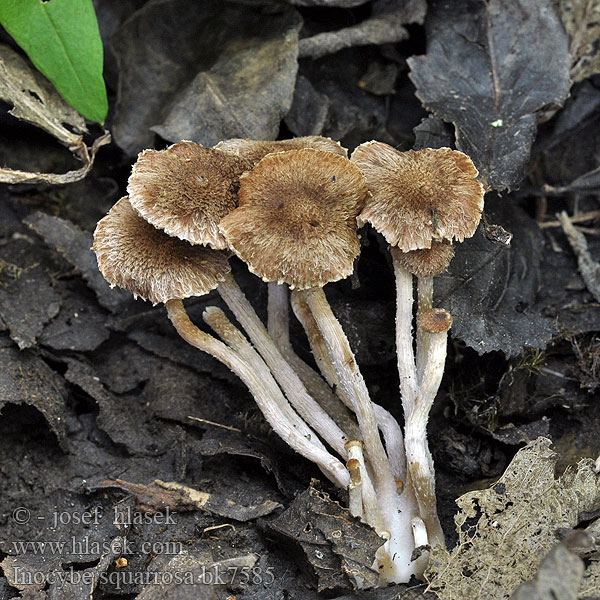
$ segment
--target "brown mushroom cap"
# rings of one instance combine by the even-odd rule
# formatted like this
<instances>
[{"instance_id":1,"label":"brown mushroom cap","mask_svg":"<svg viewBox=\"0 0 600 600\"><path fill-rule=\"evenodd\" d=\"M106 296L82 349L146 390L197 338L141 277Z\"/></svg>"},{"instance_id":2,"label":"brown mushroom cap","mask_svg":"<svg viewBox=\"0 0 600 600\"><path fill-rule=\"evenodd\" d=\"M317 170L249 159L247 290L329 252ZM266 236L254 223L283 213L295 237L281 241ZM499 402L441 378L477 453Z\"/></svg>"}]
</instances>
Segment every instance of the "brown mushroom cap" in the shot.
<instances>
[{"instance_id":1,"label":"brown mushroom cap","mask_svg":"<svg viewBox=\"0 0 600 600\"><path fill-rule=\"evenodd\" d=\"M203 147L188 140L173 145L162 151L146 150L141 153L133 167L127 188L131 204L149 223L171 235L188 241L193 244L209 245L217 249L226 249L226 244L218 228L218 222L236 206L240 175L251 166L249 162L226 153Z\"/></svg>"},{"instance_id":2,"label":"brown mushroom cap","mask_svg":"<svg viewBox=\"0 0 600 600\"><path fill-rule=\"evenodd\" d=\"M367 193L365 181L359 170L343 156L320 150L301 149L267 155L253 170L242 177L239 195L239 207L221 221L220 226L230 246L252 271L267 281L286 282L293 288L304 289L321 286L346 277L352 273L354 260L359 254L360 246L356 228L356 218L363 206Z\"/></svg>"},{"instance_id":3,"label":"brown mushroom cap","mask_svg":"<svg viewBox=\"0 0 600 600\"><path fill-rule=\"evenodd\" d=\"M388 145L380 142L368 142L358 147L354 152L351 159L362 171L372 195L359 218L360 225L368 222L385 237L388 242L404 251L430 248L433 239L462 240L473 235L480 220L483 207L483 185L474 178L479 174L470 158L461 152L447 148L400 152Z\"/></svg>"},{"instance_id":4,"label":"brown mushroom cap","mask_svg":"<svg viewBox=\"0 0 600 600\"><path fill-rule=\"evenodd\" d=\"M248 160L254 165L267 155L271 153L307 148L310 148L327 151L347 157L347 150L340 143L328 138L320 136L306 136L296 138L277 141L261 141L246 139L231 139L219 142L214 148Z\"/></svg>"},{"instance_id":5,"label":"brown mushroom cap","mask_svg":"<svg viewBox=\"0 0 600 600\"><path fill-rule=\"evenodd\" d=\"M218 286L230 269L225 253L199 246L193 246L187 242L169 236L161 230L156 229L139 215L132 207L128 198L124 197L118 201L97 225L94 235L93 249L96 253L99 269L112 287L118 286L154 304L171 300L203 295Z\"/></svg>"},{"instance_id":6,"label":"brown mushroom cap","mask_svg":"<svg viewBox=\"0 0 600 600\"><path fill-rule=\"evenodd\" d=\"M415 275L421 277L431 277L443 273L447 268L454 255L454 251L452 245L446 241L433 241L431 247L405 252L397 247L391 247L391 251L395 261L406 270Z\"/></svg>"},{"instance_id":7,"label":"brown mushroom cap","mask_svg":"<svg viewBox=\"0 0 600 600\"><path fill-rule=\"evenodd\" d=\"M417 317L418 326L427 333L435 334L444 332L449 330L453 321L452 315L444 309L434 308L421 313Z\"/></svg>"}]
</instances>

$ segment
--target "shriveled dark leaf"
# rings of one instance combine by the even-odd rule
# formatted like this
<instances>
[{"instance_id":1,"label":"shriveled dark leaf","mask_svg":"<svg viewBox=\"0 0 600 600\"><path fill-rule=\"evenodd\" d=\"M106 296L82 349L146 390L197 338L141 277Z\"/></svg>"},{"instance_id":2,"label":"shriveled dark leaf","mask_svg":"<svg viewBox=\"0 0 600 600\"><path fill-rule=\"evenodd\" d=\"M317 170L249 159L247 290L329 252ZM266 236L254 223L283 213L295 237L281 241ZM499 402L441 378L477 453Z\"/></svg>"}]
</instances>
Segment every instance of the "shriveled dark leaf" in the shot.
<instances>
[{"instance_id":1,"label":"shriveled dark leaf","mask_svg":"<svg viewBox=\"0 0 600 600\"><path fill-rule=\"evenodd\" d=\"M119 289L111 289L98 269L95 255L90 248L93 241L91 233L84 232L72 223L64 219L53 217L41 212L37 212L23 220L28 226L45 240L47 244L63 255L81 274L96 294L101 305L112 311L116 311L122 308L126 304L132 302L131 294Z\"/></svg>"},{"instance_id":2,"label":"shriveled dark leaf","mask_svg":"<svg viewBox=\"0 0 600 600\"><path fill-rule=\"evenodd\" d=\"M130 16L110 40L111 50L117 58L119 70L119 88L112 129L115 140L124 151L131 155L152 146L154 137L150 128L161 121L169 105L178 97L182 90L194 77L198 71L209 67L218 57L219 28L214 21L223 7L222 3L212 0L203 3L202 10L189 10L189 3L185 0L152 0ZM152 40L152 52L148 52L147 40Z\"/></svg>"},{"instance_id":3,"label":"shriveled dark leaf","mask_svg":"<svg viewBox=\"0 0 600 600\"><path fill-rule=\"evenodd\" d=\"M0 351L0 411L6 404L26 404L35 407L45 418L63 448L66 447L67 426L66 419L67 413L65 403L66 395L62 381L58 375L47 366L45 362L38 357L26 351L20 352L13 347L2 347Z\"/></svg>"},{"instance_id":4,"label":"shriveled dark leaf","mask_svg":"<svg viewBox=\"0 0 600 600\"><path fill-rule=\"evenodd\" d=\"M287 11L279 15L261 15L255 11L251 13L236 11L227 24L232 40L224 46L219 57L209 69L201 70L173 102L161 123L151 129L167 140L174 142L184 139L190 139L206 146L211 146L226 138L276 139L280 122L291 106L297 69L298 35L302 22L296 11ZM251 26L251 36L239 37L240 26L247 32Z\"/></svg>"},{"instance_id":5,"label":"shriveled dark leaf","mask_svg":"<svg viewBox=\"0 0 600 600\"><path fill-rule=\"evenodd\" d=\"M203 3L202 10L191 10L186 0L152 0L128 19L112 38L112 46L119 60L119 93L113 128L116 141L130 155L153 145L152 127L168 140L191 139L209 146L226 137L275 136L280 119L291 104L296 67L297 33L300 23L295 11L288 8L279 13L263 13L255 7L212 0ZM147 50L147 39L152 39L152 53Z\"/></svg>"},{"instance_id":6,"label":"shriveled dark leaf","mask_svg":"<svg viewBox=\"0 0 600 600\"><path fill-rule=\"evenodd\" d=\"M363 581L364 590L378 585L378 575L372 568L377 550L384 542L370 527L352 516L336 502L332 501L328 495L318 490L312 484L307 490L298 496L282 514L268 524L269 528L295 544L299 544L306 559L313 569L318 579L318 590L354 589L356 585L356 577Z\"/></svg>"},{"instance_id":7,"label":"shriveled dark leaf","mask_svg":"<svg viewBox=\"0 0 600 600\"><path fill-rule=\"evenodd\" d=\"M570 46L571 56L571 76L574 82L579 82L593 74L600 72L600 47L598 43L600 36L600 0L560 0L559 5L560 15L571 42Z\"/></svg>"},{"instance_id":8,"label":"shriveled dark leaf","mask_svg":"<svg viewBox=\"0 0 600 600\"><path fill-rule=\"evenodd\" d=\"M61 304L61 296L54 290L49 276L43 267L39 265L22 268L17 265L0 260L0 267L3 276L0 282L0 317L9 329L11 337L21 349L29 348L35 345L46 324L58 314Z\"/></svg>"},{"instance_id":9,"label":"shriveled dark leaf","mask_svg":"<svg viewBox=\"0 0 600 600\"><path fill-rule=\"evenodd\" d=\"M552 0L492 0L488 2L473 0L460 0L450 3L443 0L430 1L427 19L428 47L426 55L408 59L418 96L426 107L445 120L456 124L457 147L470 156L480 171L482 180L488 186L497 190L514 188L522 180L537 128L537 111L548 106L561 106L567 96L570 88L568 41Z\"/></svg>"},{"instance_id":10,"label":"shriveled dark leaf","mask_svg":"<svg viewBox=\"0 0 600 600\"><path fill-rule=\"evenodd\" d=\"M259 501L249 505L243 505L218 493L209 493L174 482L167 482L156 480L149 485L132 483L120 480L102 482L101 487L117 488L133 494L140 509L145 512L162 512L168 507L170 511L177 512L199 510L229 519L244 522L268 515L281 506L278 502L271 500Z\"/></svg>"},{"instance_id":11,"label":"shriveled dark leaf","mask_svg":"<svg viewBox=\"0 0 600 600\"><path fill-rule=\"evenodd\" d=\"M513 203L503 199L487 197L486 202L486 215L489 222L503 226L514 235L509 246L489 240L481 225L474 237L456 246L456 253L446 273L436 277L436 304L449 310L455 319L450 333L481 353L501 349L508 357L520 354L524 347L544 347L551 338L554 331L552 320L541 316L537 304L538 289L540 284L540 264L544 247L543 237L535 222Z\"/></svg>"},{"instance_id":12,"label":"shriveled dark leaf","mask_svg":"<svg viewBox=\"0 0 600 600\"><path fill-rule=\"evenodd\" d=\"M426 148L437 148L448 147L452 148L454 145L454 133L451 127L441 119L433 115L430 115L414 128L415 138L414 149L418 150Z\"/></svg>"},{"instance_id":13,"label":"shriveled dark leaf","mask_svg":"<svg viewBox=\"0 0 600 600\"><path fill-rule=\"evenodd\" d=\"M96 303L89 300L83 295L73 290L63 299L61 308L58 314L44 329L39 339L39 343L54 350L93 351L109 337L109 332L106 326L106 314L98 308Z\"/></svg>"},{"instance_id":14,"label":"shriveled dark leaf","mask_svg":"<svg viewBox=\"0 0 600 600\"><path fill-rule=\"evenodd\" d=\"M584 563L579 557L572 553L562 544L559 544L551 550L541 563L535 578L531 581L520 585L510 596L511 600L554 600L559 598L563 600L576 600L584 571Z\"/></svg>"},{"instance_id":15,"label":"shriveled dark leaf","mask_svg":"<svg viewBox=\"0 0 600 600\"><path fill-rule=\"evenodd\" d=\"M299 56L303 58L309 57L315 59L321 58L326 55L335 53L345 48L374 44L376 45L396 43L408 39L408 32L403 26L406 22L401 13L391 13L374 16L356 25L335 31L320 33L299 41Z\"/></svg>"},{"instance_id":16,"label":"shriveled dark leaf","mask_svg":"<svg viewBox=\"0 0 600 600\"><path fill-rule=\"evenodd\" d=\"M130 398L117 397L104 387L92 366L84 360L71 358L64 359L68 367L64 377L70 382L77 386L97 402L99 409L97 421L100 428L117 444L124 446L133 455L154 455L165 452L167 448L182 438L181 429L177 426L160 424L154 421L143 405Z\"/></svg>"},{"instance_id":17,"label":"shriveled dark leaf","mask_svg":"<svg viewBox=\"0 0 600 600\"><path fill-rule=\"evenodd\" d=\"M388 118L386 109L387 97L375 96L361 89L359 83L363 75L367 71L371 57L380 57L379 53L359 48L350 48L316 61L302 61L301 74L308 79L318 94L326 95L329 107L322 134L340 141L345 147L352 148L367 140L377 139L396 146L397 142L387 129Z\"/></svg>"},{"instance_id":18,"label":"shriveled dark leaf","mask_svg":"<svg viewBox=\"0 0 600 600\"><path fill-rule=\"evenodd\" d=\"M166 598L172 598L176 600L212 600L216 598L218 589L224 592L234 586L239 585L239 581L244 579L244 573L249 573L259 557L252 554L244 555L222 560L214 560L210 552L191 551L187 553L174 556L159 554L149 563L148 570L150 574L156 574L158 583L145 585L141 592L137 597L138 600L162 600ZM183 578L183 582L178 582L178 576ZM167 578L166 574L172 575Z\"/></svg>"},{"instance_id":19,"label":"shriveled dark leaf","mask_svg":"<svg viewBox=\"0 0 600 600\"><path fill-rule=\"evenodd\" d=\"M327 95L320 93L315 89L307 78L302 75L298 75L296 82L292 104L290 109L285 117L285 123L292 133L297 136L320 135L323 131L326 121L329 108L329 100Z\"/></svg>"}]
</instances>

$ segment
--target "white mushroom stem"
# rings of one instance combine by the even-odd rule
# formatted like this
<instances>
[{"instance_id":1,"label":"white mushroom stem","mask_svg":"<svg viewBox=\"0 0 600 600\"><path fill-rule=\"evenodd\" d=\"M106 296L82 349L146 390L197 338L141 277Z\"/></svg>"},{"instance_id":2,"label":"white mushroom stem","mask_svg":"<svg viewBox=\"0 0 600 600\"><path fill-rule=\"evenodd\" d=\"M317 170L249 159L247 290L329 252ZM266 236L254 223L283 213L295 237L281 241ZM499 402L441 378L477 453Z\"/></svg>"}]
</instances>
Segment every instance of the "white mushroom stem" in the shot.
<instances>
[{"instance_id":1,"label":"white mushroom stem","mask_svg":"<svg viewBox=\"0 0 600 600\"><path fill-rule=\"evenodd\" d=\"M433 296L434 290L433 277L427 277L419 276L417 279L417 315L422 314L433 307ZM416 351L416 358L417 380L419 384L422 382L428 350L429 340L429 335L423 328L417 328Z\"/></svg>"},{"instance_id":2,"label":"white mushroom stem","mask_svg":"<svg viewBox=\"0 0 600 600\"><path fill-rule=\"evenodd\" d=\"M173 300L166 303L168 315L179 334L185 341L215 357L232 370L245 384L253 396L259 408L275 432L294 450L319 466L332 482L339 487L347 488L349 481L349 475L343 464L336 458L301 434L289 418L289 412L283 409L287 402L268 369L261 360L255 360L250 364L241 358L237 352L220 341L196 327L191 321L181 301ZM234 338L236 344L242 344L243 336L230 324L221 323L231 342Z\"/></svg>"},{"instance_id":3,"label":"white mushroom stem","mask_svg":"<svg viewBox=\"0 0 600 600\"><path fill-rule=\"evenodd\" d=\"M287 284L280 285L275 282L268 282L268 332L283 356L296 372L304 384L310 396L315 399L332 418L346 435L347 439L357 438L359 434L358 426L352 414L340 401L326 381L309 365L296 354L291 344L289 334L289 294Z\"/></svg>"},{"instance_id":4,"label":"white mushroom stem","mask_svg":"<svg viewBox=\"0 0 600 600\"><path fill-rule=\"evenodd\" d=\"M345 393L343 388L340 384L328 348L306 301L301 293L293 292L291 296L292 307L296 316L303 326L316 361L324 377L332 388L336 389L338 396L349 409L354 410L352 403ZM384 438L387 455L394 477L404 479L406 471L406 464L402 430L394 417L386 409L372 402L373 409L378 426Z\"/></svg>"},{"instance_id":5,"label":"white mushroom stem","mask_svg":"<svg viewBox=\"0 0 600 600\"><path fill-rule=\"evenodd\" d=\"M414 573L416 567L411 558L414 542L410 521L412 514L403 507L408 503L403 494L399 495L395 480L386 454L381 441L373 409L365 383L359 370L347 339L331 309L322 288L313 288L304 292L310 309L325 340L341 386L347 397L351 399L365 445L366 457L372 469L383 531L387 530L391 536L378 556L378 569L383 582L407 582Z\"/></svg>"},{"instance_id":6,"label":"white mushroom stem","mask_svg":"<svg viewBox=\"0 0 600 600\"><path fill-rule=\"evenodd\" d=\"M418 397L413 409L406 417L405 428L405 444L409 475L415 494L419 508L420 515L427 528L431 545L445 545L444 536L437 513L435 485L435 475L432 457L428 447L426 429L429 413L442 379L446 357L447 331L440 333L429 333L429 343L428 352Z\"/></svg>"},{"instance_id":7,"label":"white mushroom stem","mask_svg":"<svg viewBox=\"0 0 600 600\"><path fill-rule=\"evenodd\" d=\"M395 483L386 454L381 441L369 393L347 339L337 319L331 309L324 292L321 288L314 288L303 292L312 314L327 345L328 350L337 373L340 386L346 396L350 399L358 421L368 459L374 471L375 485L378 495L384 502L391 499L390 493L395 496Z\"/></svg>"},{"instance_id":8,"label":"white mushroom stem","mask_svg":"<svg viewBox=\"0 0 600 600\"><path fill-rule=\"evenodd\" d=\"M274 282L269 282L268 287L267 324L268 333L280 350L291 347L289 332L289 294L286 285L281 285Z\"/></svg>"},{"instance_id":9,"label":"white mushroom stem","mask_svg":"<svg viewBox=\"0 0 600 600\"><path fill-rule=\"evenodd\" d=\"M412 411L417 395L417 387L418 383L413 345L412 325L413 319L413 275L402 267L396 259L397 248L392 248L392 255L396 284L396 340L397 360L403 409L406 419Z\"/></svg>"},{"instance_id":10,"label":"white mushroom stem","mask_svg":"<svg viewBox=\"0 0 600 600\"><path fill-rule=\"evenodd\" d=\"M271 338L258 316L231 274L228 274L217 289L227 305L246 332L291 403L301 416L340 456L345 457L345 444L347 437L337 424L327 413L309 394L300 378L283 356Z\"/></svg>"},{"instance_id":11,"label":"white mushroom stem","mask_svg":"<svg viewBox=\"0 0 600 600\"><path fill-rule=\"evenodd\" d=\"M349 498L349 510L352 515L361 519L361 521L364 517L362 497L362 482L361 471L359 462L356 458L348 459L346 464L350 477L350 483L348 488Z\"/></svg>"},{"instance_id":12,"label":"white mushroom stem","mask_svg":"<svg viewBox=\"0 0 600 600\"><path fill-rule=\"evenodd\" d=\"M353 466L352 460L356 461L360 475L361 486L360 486L362 509L365 521L369 524L378 532L382 530L383 524L380 512L376 493L366 467L364 459L363 448L363 441L357 440L350 440L346 445L348 456L348 463ZM350 499L355 502L355 499Z\"/></svg>"}]
</instances>

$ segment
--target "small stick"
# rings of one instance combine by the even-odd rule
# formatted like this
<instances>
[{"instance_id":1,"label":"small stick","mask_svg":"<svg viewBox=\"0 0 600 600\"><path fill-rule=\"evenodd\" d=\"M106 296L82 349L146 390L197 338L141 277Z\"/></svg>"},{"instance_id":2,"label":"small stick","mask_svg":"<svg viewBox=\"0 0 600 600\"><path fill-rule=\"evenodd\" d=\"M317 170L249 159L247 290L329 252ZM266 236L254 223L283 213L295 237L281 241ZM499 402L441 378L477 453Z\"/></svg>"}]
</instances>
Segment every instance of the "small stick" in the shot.
<instances>
[{"instance_id":1,"label":"small stick","mask_svg":"<svg viewBox=\"0 0 600 600\"><path fill-rule=\"evenodd\" d=\"M578 231L572 224L574 219L570 219L566 212L562 211L558 216L564 232L570 244L578 259L578 268L589 292L593 295L596 301L600 302L600 264L593 260L589 251L587 241L582 233Z\"/></svg>"}]
</instances>

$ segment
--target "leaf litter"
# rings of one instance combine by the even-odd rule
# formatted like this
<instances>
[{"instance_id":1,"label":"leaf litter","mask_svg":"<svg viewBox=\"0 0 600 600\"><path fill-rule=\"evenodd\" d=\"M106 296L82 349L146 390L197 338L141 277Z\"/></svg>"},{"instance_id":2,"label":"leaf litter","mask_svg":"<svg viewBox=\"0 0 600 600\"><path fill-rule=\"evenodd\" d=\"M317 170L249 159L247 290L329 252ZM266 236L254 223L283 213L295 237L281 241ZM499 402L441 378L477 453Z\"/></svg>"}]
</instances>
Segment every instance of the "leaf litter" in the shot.
<instances>
[{"instance_id":1,"label":"leaf litter","mask_svg":"<svg viewBox=\"0 0 600 600\"><path fill-rule=\"evenodd\" d=\"M465 598L494 599L508 599L518 585L533 578L542 560L558 543L557 530L576 528L582 520L588 519L600 511L600 479L593 460L585 459L556 478L555 471L557 456L550 448L551 440L540 438L519 451L500 479L488 489L470 492L457 499L459 511L455 517L456 530L459 538L457 546L450 552L437 547L432 550L432 560L426 574L430 589L446 600L461 600ZM542 567L541 577L547 577L547 567Z\"/></svg>"}]
</instances>

